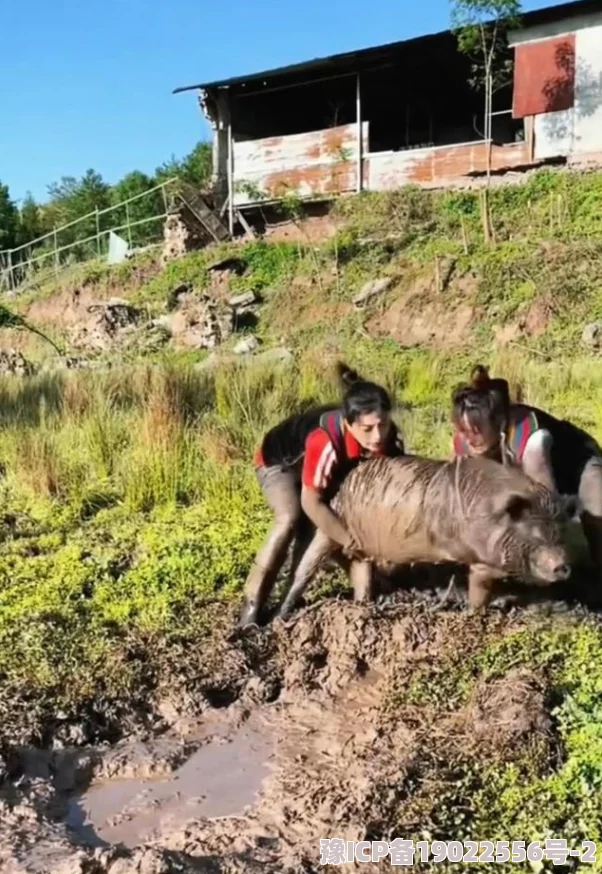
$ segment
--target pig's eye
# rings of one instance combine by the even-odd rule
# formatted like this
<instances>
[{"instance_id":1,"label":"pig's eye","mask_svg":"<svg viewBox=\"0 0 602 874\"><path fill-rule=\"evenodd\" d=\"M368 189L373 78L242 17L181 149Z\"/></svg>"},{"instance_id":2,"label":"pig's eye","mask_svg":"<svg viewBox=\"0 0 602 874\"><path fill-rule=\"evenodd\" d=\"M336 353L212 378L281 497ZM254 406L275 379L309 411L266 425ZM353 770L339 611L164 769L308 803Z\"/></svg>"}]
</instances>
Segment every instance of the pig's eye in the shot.
<instances>
[{"instance_id":1,"label":"pig's eye","mask_svg":"<svg viewBox=\"0 0 602 874\"><path fill-rule=\"evenodd\" d=\"M521 520L530 509L531 507L530 503L526 498L519 496L514 496L508 500L506 507L506 512L514 523Z\"/></svg>"}]
</instances>

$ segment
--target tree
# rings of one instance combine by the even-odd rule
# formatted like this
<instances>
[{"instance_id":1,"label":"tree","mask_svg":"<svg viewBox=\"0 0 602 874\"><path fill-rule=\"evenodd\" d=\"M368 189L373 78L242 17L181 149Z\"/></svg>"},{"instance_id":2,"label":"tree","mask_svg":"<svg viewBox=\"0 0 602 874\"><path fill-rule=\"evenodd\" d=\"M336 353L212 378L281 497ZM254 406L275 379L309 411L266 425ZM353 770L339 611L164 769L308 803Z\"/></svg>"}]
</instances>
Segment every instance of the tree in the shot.
<instances>
[{"instance_id":1,"label":"tree","mask_svg":"<svg viewBox=\"0 0 602 874\"><path fill-rule=\"evenodd\" d=\"M18 233L17 234L19 246L26 244L40 237L44 232L44 225L40 209L38 205L30 192L28 192L25 197L21 206L19 217Z\"/></svg>"},{"instance_id":2,"label":"tree","mask_svg":"<svg viewBox=\"0 0 602 874\"><path fill-rule=\"evenodd\" d=\"M51 203L55 208L57 215L61 215L64 223L71 221L95 210L105 208L110 205L110 186L103 180L101 175L92 169L88 169L79 181L74 177L64 177L57 183L50 185L48 189Z\"/></svg>"},{"instance_id":3,"label":"tree","mask_svg":"<svg viewBox=\"0 0 602 874\"><path fill-rule=\"evenodd\" d=\"M491 171L492 139L491 129L493 93L509 81L512 69L512 62L509 56L506 36L508 29L517 27L520 22L521 0L451 0L452 29L457 38L459 50L471 60L471 87L484 89L484 138L487 145L486 154L486 186L482 193L482 213L485 238L488 243L492 236L492 230L489 206L489 194Z\"/></svg>"},{"instance_id":4,"label":"tree","mask_svg":"<svg viewBox=\"0 0 602 874\"><path fill-rule=\"evenodd\" d=\"M210 180L212 172L212 147L210 143L204 142L199 142L184 160L184 175L187 181L200 188L206 186Z\"/></svg>"},{"instance_id":5,"label":"tree","mask_svg":"<svg viewBox=\"0 0 602 874\"><path fill-rule=\"evenodd\" d=\"M45 212L52 228L67 224L111 205L111 188L95 170L89 168L79 181L74 177L63 177L60 181L49 186L50 202ZM60 247L78 240L93 237L97 231L96 217L92 214L84 221L80 222L62 231L58 241ZM70 250L70 253L78 257L91 254L97 244L93 242Z\"/></svg>"},{"instance_id":6,"label":"tree","mask_svg":"<svg viewBox=\"0 0 602 874\"><path fill-rule=\"evenodd\" d=\"M126 205L114 210L109 213L111 227L122 226L131 223L135 225L129 231L125 229L119 232L133 246L141 245L148 241L150 231L155 227L157 223L149 221L142 224L136 224L152 217L161 215L164 211L163 195L159 189L146 196L137 199ZM127 174L112 188L111 197L113 204L117 205L146 192L155 187L157 182L146 174L139 171L134 171Z\"/></svg>"},{"instance_id":7,"label":"tree","mask_svg":"<svg viewBox=\"0 0 602 874\"><path fill-rule=\"evenodd\" d=\"M211 178L212 170L212 145L207 142L198 142L190 153L180 160L173 157L156 169L155 175L158 183L172 177L178 177L196 187L201 188L207 185Z\"/></svg>"},{"instance_id":8,"label":"tree","mask_svg":"<svg viewBox=\"0 0 602 874\"><path fill-rule=\"evenodd\" d=\"M18 210L15 204L11 199L8 187L0 182L0 251L13 248L16 244L16 238L18 223Z\"/></svg>"}]
</instances>

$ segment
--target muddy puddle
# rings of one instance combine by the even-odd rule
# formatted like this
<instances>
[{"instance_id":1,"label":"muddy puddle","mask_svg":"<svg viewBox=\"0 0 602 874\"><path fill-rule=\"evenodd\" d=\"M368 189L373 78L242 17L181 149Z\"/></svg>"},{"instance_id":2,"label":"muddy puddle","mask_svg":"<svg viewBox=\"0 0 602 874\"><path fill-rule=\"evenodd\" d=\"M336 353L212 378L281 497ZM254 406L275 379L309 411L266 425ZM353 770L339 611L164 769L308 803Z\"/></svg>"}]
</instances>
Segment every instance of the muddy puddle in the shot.
<instances>
[{"instance_id":1,"label":"muddy puddle","mask_svg":"<svg viewBox=\"0 0 602 874\"><path fill-rule=\"evenodd\" d=\"M150 776L107 779L92 783L87 790L69 799L66 823L75 841L90 847L104 847L121 843L130 848L155 840L166 828L171 830L192 819L219 817L241 814L245 807L253 804L264 780L268 776L275 752L273 739L268 728L256 720L249 720L227 737L225 727L215 732L196 749L184 763L170 773Z\"/></svg>"}]
</instances>

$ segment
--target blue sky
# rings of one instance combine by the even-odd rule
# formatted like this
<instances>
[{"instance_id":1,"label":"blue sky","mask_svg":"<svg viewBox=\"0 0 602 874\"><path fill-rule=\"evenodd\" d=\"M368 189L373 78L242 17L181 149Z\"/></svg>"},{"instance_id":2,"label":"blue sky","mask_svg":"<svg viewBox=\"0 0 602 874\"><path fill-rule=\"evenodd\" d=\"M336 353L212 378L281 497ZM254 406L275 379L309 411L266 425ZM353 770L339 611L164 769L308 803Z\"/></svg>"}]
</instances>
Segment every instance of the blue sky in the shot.
<instances>
[{"instance_id":1,"label":"blue sky","mask_svg":"<svg viewBox=\"0 0 602 874\"><path fill-rule=\"evenodd\" d=\"M92 166L111 183L133 168L149 172L172 155L182 156L209 133L192 92L178 95L170 93L178 86L232 76L444 29L449 26L449 0L302 0L224 0L217 2L182 0L23 0L3 4L2 27L4 36L0 58L0 181L9 185L12 197L18 200L29 190L39 199L46 199L47 185L65 175L79 176ZM556 4L526 0L524 10Z\"/></svg>"}]
</instances>

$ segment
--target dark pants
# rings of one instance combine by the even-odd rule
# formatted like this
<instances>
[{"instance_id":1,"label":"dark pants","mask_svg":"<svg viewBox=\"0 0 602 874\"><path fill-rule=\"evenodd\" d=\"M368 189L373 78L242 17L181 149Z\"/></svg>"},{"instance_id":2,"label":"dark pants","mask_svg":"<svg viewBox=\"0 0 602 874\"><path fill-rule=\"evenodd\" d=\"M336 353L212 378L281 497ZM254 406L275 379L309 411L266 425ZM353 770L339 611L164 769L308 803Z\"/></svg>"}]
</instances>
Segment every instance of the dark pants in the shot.
<instances>
[{"instance_id":1,"label":"dark pants","mask_svg":"<svg viewBox=\"0 0 602 874\"><path fill-rule=\"evenodd\" d=\"M578 494L582 505L581 522L584 534L588 544L591 558L596 568L598 577L602 582L602 457L594 456L589 459L583 468L579 481Z\"/></svg>"},{"instance_id":2,"label":"dark pants","mask_svg":"<svg viewBox=\"0 0 602 874\"><path fill-rule=\"evenodd\" d=\"M263 493L274 514L274 520L263 544L256 556L246 582L244 594L244 604L240 622L242 626L258 622L259 615L269 596L284 562L290 545L294 542L290 578L291 582L297 566L313 532L312 527L302 510L301 503L301 487L300 472L276 465L258 469L256 474Z\"/></svg>"}]
</instances>

